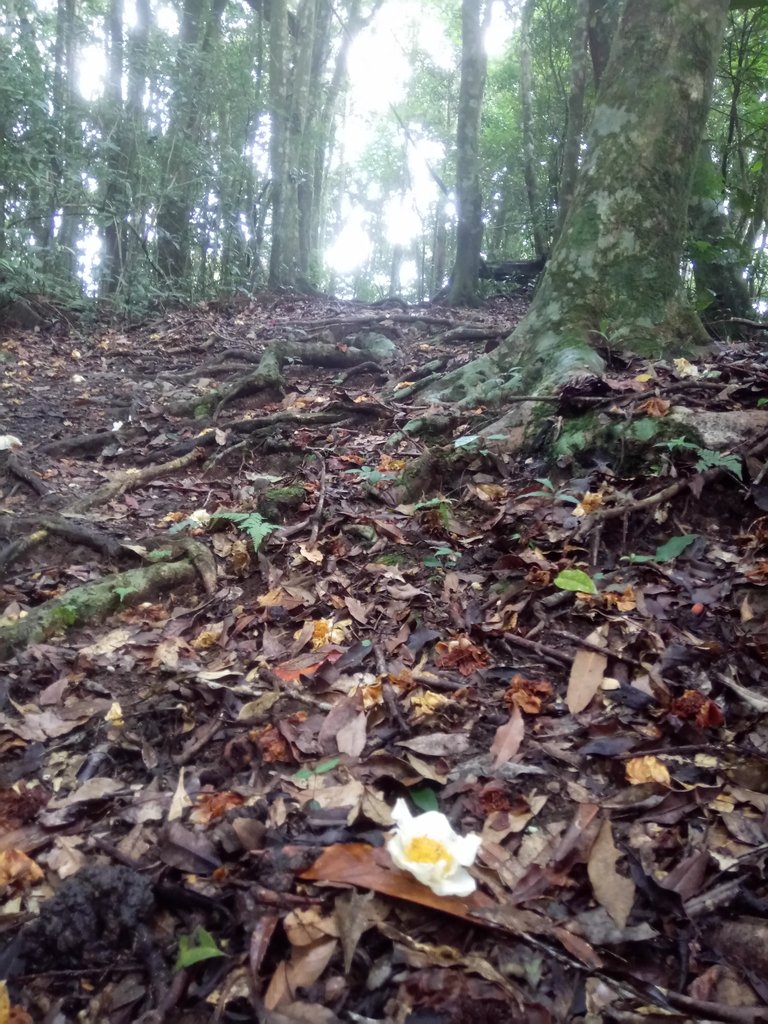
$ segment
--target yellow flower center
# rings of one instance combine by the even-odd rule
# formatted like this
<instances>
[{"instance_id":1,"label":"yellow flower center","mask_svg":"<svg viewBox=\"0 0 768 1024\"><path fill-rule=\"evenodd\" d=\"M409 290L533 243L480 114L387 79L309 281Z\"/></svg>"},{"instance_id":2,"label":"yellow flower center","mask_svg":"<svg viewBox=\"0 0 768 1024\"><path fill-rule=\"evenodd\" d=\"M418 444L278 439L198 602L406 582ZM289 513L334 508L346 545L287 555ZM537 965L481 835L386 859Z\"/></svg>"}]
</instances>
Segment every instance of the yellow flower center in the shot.
<instances>
[{"instance_id":1,"label":"yellow flower center","mask_svg":"<svg viewBox=\"0 0 768 1024\"><path fill-rule=\"evenodd\" d=\"M412 838L405 847L404 852L406 858L414 863L435 864L444 861L449 870L453 863L453 858L443 844L436 840L425 836Z\"/></svg>"}]
</instances>

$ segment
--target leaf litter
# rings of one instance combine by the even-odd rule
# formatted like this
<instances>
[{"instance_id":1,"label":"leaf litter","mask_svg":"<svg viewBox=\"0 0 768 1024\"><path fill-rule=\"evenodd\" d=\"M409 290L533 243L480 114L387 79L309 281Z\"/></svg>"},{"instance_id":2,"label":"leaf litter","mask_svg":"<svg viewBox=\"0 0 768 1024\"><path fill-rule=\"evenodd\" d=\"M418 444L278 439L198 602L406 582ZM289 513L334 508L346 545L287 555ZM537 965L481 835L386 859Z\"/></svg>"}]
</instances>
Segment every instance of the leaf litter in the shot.
<instances>
[{"instance_id":1,"label":"leaf litter","mask_svg":"<svg viewBox=\"0 0 768 1024\"><path fill-rule=\"evenodd\" d=\"M312 334L363 320L397 341L397 360L383 372L409 387L428 358L454 363L472 356L472 344L443 343L441 333L464 317L507 333L521 310L498 299L482 312L396 312L286 297L170 313L144 326L101 325L89 337L69 338L65 327L3 335L7 362L5 431L20 440L5 457L4 516L16 524L3 555L2 630L60 602L57 628L6 648L0 692L1 1021L166 1022L409 1022L624 1020L768 1021L765 858L768 850L767 672L768 502L762 484L766 426L745 452L714 453L703 444L660 447L654 474L595 459L590 468L564 458L556 473L477 437L472 413L451 412L455 462L448 474L424 459L425 447L402 429L414 411L382 397L380 370L332 379L316 365L289 365L281 395L238 396L212 421L172 413L169 402L192 401L225 372L228 347L255 353L285 332ZM459 835L482 835L470 896L440 896L391 862L385 843L397 798L414 813L441 812ZM693 394L674 363L634 363L605 377L607 414L663 419ZM764 361L743 346L698 367L710 384L698 413L751 416L768 387ZM70 593L164 558L190 559L196 570L173 586L136 591L124 584L106 616L66 615ZM425 494L404 490L399 474L418 465Z\"/></svg>"}]
</instances>

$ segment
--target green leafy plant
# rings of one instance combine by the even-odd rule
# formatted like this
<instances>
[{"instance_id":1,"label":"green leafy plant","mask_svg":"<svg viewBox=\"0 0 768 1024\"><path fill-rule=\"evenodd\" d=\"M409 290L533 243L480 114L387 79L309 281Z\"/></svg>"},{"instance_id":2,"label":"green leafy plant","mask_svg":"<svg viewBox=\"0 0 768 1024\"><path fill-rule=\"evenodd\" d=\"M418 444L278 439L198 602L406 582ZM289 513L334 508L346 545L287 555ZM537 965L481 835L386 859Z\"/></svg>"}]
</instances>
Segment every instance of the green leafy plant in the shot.
<instances>
[{"instance_id":1,"label":"green leafy plant","mask_svg":"<svg viewBox=\"0 0 768 1024\"><path fill-rule=\"evenodd\" d=\"M303 768L296 772L294 778L304 780L312 778L314 776L326 774L334 769L340 762L340 758L336 757L332 757L317 764L312 768Z\"/></svg>"},{"instance_id":2,"label":"green leafy plant","mask_svg":"<svg viewBox=\"0 0 768 1024\"><path fill-rule=\"evenodd\" d=\"M557 488L553 482L548 478L536 478L536 482L540 483L543 489L535 491L527 492L526 497L543 497L550 498L554 501L558 501L567 503L578 504L578 499L564 491Z\"/></svg>"},{"instance_id":3,"label":"green leafy plant","mask_svg":"<svg viewBox=\"0 0 768 1024\"><path fill-rule=\"evenodd\" d=\"M349 475L355 476L362 481L369 484L374 485L386 480L392 480L396 478L397 474L391 471L382 471L370 466L365 465L355 469L344 470Z\"/></svg>"},{"instance_id":4,"label":"green leafy plant","mask_svg":"<svg viewBox=\"0 0 768 1024\"><path fill-rule=\"evenodd\" d=\"M684 450L693 452L697 458L695 465L697 471L703 472L713 468L722 468L734 474L740 480L742 468L740 456L731 454L724 454L698 445L683 438L675 438L665 442L660 443L655 447L664 448L671 452Z\"/></svg>"},{"instance_id":5,"label":"green leafy plant","mask_svg":"<svg viewBox=\"0 0 768 1024\"><path fill-rule=\"evenodd\" d=\"M590 594L597 594L598 591L593 579L584 571L576 569L567 569L560 572L553 582L555 586L562 590Z\"/></svg>"},{"instance_id":6,"label":"green leafy plant","mask_svg":"<svg viewBox=\"0 0 768 1024\"><path fill-rule=\"evenodd\" d=\"M226 956L224 952L219 949L212 935L199 925L191 935L181 935L179 939L179 949L174 968L176 972L200 962L210 959Z\"/></svg>"},{"instance_id":7,"label":"green leafy plant","mask_svg":"<svg viewBox=\"0 0 768 1024\"><path fill-rule=\"evenodd\" d=\"M653 555L643 555L631 554L622 558L634 564L639 564L651 562L663 562L672 561L690 546L698 538L697 534L674 536L658 547Z\"/></svg>"},{"instance_id":8,"label":"green leafy plant","mask_svg":"<svg viewBox=\"0 0 768 1024\"><path fill-rule=\"evenodd\" d=\"M437 796L434 790L427 786L420 786L409 790L409 795L415 806L424 812L431 811L435 811L439 809L439 804Z\"/></svg>"},{"instance_id":9,"label":"green leafy plant","mask_svg":"<svg viewBox=\"0 0 768 1024\"><path fill-rule=\"evenodd\" d=\"M454 564L458 559L458 554L451 548L447 546L442 546L435 549L433 553L423 559L423 564L430 568L439 568L444 569Z\"/></svg>"},{"instance_id":10,"label":"green leafy plant","mask_svg":"<svg viewBox=\"0 0 768 1024\"><path fill-rule=\"evenodd\" d=\"M258 512L246 512L224 511L219 510L212 514L212 520L220 519L230 521L239 529L247 533L251 540L255 551L258 551L261 545L268 535L280 528L276 525L265 520Z\"/></svg>"}]
</instances>

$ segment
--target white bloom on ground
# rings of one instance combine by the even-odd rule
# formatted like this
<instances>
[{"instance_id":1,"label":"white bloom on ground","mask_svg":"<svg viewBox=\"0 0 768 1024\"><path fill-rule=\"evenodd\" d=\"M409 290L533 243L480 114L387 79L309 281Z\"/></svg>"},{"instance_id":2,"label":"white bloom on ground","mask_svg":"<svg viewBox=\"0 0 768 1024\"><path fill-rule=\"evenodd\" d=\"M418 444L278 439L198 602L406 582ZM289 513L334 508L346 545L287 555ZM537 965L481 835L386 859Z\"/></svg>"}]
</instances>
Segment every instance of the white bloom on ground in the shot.
<instances>
[{"instance_id":1,"label":"white bloom on ground","mask_svg":"<svg viewBox=\"0 0 768 1024\"><path fill-rule=\"evenodd\" d=\"M392 811L392 817L397 829L387 839L387 849L394 864L412 875L438 895L467 896L475 890L476 882L465 869L474 863L482 838L474 832L462 837L456 833L445 815L434 810L415 816L411 814L405 801L398 798Z\"/></svg>"},{"instance_id":2,"label":"white bloom on ground","mask_svg":"<svg viewBox=\"0 0 768 1024\"><path fill-rule=\"evenodd\" d=\"M188 521L192 526L200 528L205 528L210 524L211 516L205 509L197 509L190 514Z\"/></svg>"}]
</instances>

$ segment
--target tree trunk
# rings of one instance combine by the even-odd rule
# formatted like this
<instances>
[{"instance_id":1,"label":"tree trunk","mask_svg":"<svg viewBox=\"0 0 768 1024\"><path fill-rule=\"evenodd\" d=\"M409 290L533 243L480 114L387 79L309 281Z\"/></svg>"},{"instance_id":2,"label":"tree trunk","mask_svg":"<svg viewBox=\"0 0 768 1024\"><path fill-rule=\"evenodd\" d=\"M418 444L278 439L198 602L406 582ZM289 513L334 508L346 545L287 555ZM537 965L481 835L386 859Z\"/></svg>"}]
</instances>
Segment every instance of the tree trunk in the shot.
<instances>
[{"instance_id":1,"label":"tree trunk","mask_svg":"<svg viewBox=\"0 0 768 1024\"><path fill-rule=\"evenodd\" d=\"M578 7L574 21L573 37L571 44L571 79L567 113L567 122L558 195L559 200L556 236L562 231L566 216L573 198L578 172L584 115L584 104L589 62L588 25L590 0L578 0Z\"/></svg>"},{"instance_id":2,"label":"tree trunk","mask_svg":"<svg viewBox=\"0 0 768 1024\"><path fill-rule=\"evenodd\" d=\"M127 212L127 186L125 161L127 156L122 94L122 83L124 56L123 35L123 0L111 0L106 19L108 51L107 72L105 87L106 121L108 126L106 163L107 173L104 196L105 213L108 218L103 229L103 247L100 280L100 291L102 295L112 295L117 291L121 280L125 254L121 246L122 240L121 223Z\"/></svg>"},{"instance_id":3,"label":"tree trunk","mask_svg":"<svg viewBox=\"0 0 768 1024\"><path fill-rule=\"evenodd\" d=\"M479 179L479 128L487 65L483 36L491 5L486 3L483 17L483 0L462 0L462 49L460 86L457 127L456 197L458 216L456 239L456 253L449 294L449 303L456 305L477 305L478 277L483 228L482 217L482 200Z\"/></svg>"},{"instance_id":4,"label":"tree trunk","mask_svg":"<svg viewBox=\"0 0 768 1024\"><path fill-rule=\"evenodd\" d=\"M536 258L543 256L547 249L541 223L541 207L538 191L538 180L533 127L533 81L531 43L531 27L536 0L526 0L522 11L520 31L520 88L523 146L523 169L531 221L531 232Z\"/></svg>"},{"instance_id":5,"label":"tree trunk","mask_svg":"<svg viewBox=\"0 0 768 1024\"><path fill-rule=\"evenodd\" d=\"M614 0L588 0L589 7L588 24L588 40L593 72L593 80L596 87L600 85L601 78L608 62L611 44L616 28L618 6Z\"/></svg>"},{"instance_id":6,"label":"tree trunk","mask_svg":"<svg viewBox=\"0 0 768 1024\"><path fill-rule=\"evenodd\" d=\"M568 216L527 317L491 357L484 357L443 378L442 386L432 390L444 400L502 402L507 395L537 391L545 394L579 373L601 373L605 363L591 343L652 356L687 350L708 340L698 319L682 296L680 269L691 180L707 113L714 72L724 33L729 0L627 0L596 101L586 156ZM533 412L522 404L516 405L518 422L527 420ZM516 422L512 413L504 424Z\"/></svg>"},{"instance_id":7,"label":"tree trunk","mask_svg":"<svg viewBox=\"0 0 768 1024\"><path fill-rule=\"evenodd\" d=\"M736 316L747 318L754 316L747 285L743 275L746 261L721 202L724 182L706 144L702 148L689 206L689 231L688 248L694 272L697 295L706 323Z\"/></svg>"}]
</instances>

